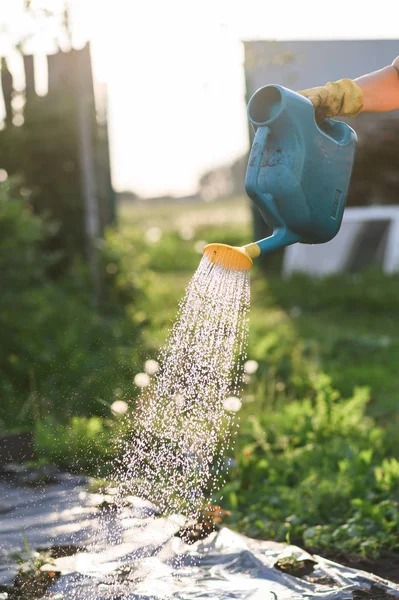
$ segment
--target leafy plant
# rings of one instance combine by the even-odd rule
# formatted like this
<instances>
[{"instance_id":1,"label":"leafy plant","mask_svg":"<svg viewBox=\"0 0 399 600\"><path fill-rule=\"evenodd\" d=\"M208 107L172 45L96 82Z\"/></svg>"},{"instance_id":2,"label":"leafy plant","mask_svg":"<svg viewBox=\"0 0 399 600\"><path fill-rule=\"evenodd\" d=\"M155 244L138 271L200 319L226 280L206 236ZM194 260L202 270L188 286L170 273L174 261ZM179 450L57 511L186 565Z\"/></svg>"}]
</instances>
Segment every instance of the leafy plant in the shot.
<instances>
[{"instance_id":1,"label":"leafy plant","mask_svg":"<svg viewBox=\"0 0 399 600\"><path fill-rule=\"evenodd\" d=\"M365 412L369 398L367 389L356 389L352 398L344 399L332 387L329 379L321 374L314 381L314 400L306 399L278 405L277 410L267 412L260 417L251 417L242 427L235 455L235 466L222 493L225 503L235 517L237 526L253 536L298 539L307 546L363 555L375 555L383 548L394 550L399 548L399 506L397 502L399 463L395 458L386 456L385 433Z\"/></svg>"}]
</instances>

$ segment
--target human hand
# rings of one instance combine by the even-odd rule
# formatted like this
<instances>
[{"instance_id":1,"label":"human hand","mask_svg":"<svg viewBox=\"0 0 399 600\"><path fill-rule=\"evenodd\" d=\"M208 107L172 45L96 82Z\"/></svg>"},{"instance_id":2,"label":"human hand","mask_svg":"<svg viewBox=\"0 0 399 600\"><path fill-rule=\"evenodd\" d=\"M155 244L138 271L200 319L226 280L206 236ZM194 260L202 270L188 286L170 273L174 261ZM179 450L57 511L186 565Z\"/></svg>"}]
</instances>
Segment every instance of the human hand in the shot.
<instances>
[{"instance_id":1,"label":"human hand","mask_svg":"<svg viewBox=\"0 0 399 600\"><path fill-rule=\"evenodd\" d=\"M298 93L309 99L314 106L318 120L327 117L345 116L350 117L358 115L363 110L363 91L355 82L349 79L342 79L335 82L329 82L324 85L300 91Z\"/></svg>"}]
</instances>

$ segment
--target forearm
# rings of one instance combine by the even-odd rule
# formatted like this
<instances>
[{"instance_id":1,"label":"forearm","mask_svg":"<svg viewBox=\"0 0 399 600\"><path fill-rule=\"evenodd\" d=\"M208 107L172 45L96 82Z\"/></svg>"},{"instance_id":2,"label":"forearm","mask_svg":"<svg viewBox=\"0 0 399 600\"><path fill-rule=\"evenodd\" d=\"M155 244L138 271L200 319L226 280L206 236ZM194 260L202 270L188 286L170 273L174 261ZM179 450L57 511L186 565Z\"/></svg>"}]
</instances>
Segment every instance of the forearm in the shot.
<instances>
[{"instance_id":1,"label":"forearm","mask_svg":"<svg viewBox=\"0 0 399 600\"><path fill-rule=\"evenodd\" d=\"M363 107L362 112L385 112L399 109L399 56L390 67L388 66L378 71L365 75L354 80L357 85L363 90Z\"/></svg>"}]
</instances>

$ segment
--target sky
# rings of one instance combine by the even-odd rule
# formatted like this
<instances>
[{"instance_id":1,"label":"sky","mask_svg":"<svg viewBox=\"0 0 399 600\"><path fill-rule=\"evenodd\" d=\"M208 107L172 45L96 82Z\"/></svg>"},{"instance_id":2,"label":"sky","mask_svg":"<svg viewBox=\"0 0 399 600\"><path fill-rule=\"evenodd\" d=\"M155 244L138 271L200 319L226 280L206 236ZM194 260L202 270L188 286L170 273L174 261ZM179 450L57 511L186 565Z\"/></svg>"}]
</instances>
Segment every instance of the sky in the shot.
<instances>
[{"instance_id":1,"label":"sky","mask_svg":"<svg viewBox=\"0 0 399 600\"><path fill-rule=\"evenodd\" d=\"M361 39L398 38L397 19L392 13L392 0L379 0L378 10L356 0L335 0L330 10L327 3L313 0L271 2L267 0L70 0L72 7L74 39L77 45L87 38L91 39L94 71L97 78L107 83L112 174L114 186L118 191L131 190L143 196L171 194L185 195L195 192L199 176L207 169L230 162L244 153L248 146L242 40L257 39ZM12 33L30 25L22 22L19 11L24 0L0 0L1 20L7 19ZM42 25L29 43L35 52L51 51L49 25ZM47 0L47 5L55 6L63 0ZM46 4L45 0L35 0L40 4Z\"/></svg>"}]
</instances>

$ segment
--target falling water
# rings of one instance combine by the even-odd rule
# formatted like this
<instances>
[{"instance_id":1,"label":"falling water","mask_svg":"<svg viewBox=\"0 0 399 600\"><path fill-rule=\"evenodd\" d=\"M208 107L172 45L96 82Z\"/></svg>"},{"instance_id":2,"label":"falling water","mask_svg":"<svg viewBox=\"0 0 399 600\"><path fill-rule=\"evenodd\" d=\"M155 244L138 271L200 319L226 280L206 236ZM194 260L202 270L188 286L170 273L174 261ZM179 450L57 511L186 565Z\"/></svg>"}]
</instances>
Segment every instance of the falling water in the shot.
<instances>
[{"instance_id":1,"label":"falling water","mask_svg":"<svg viewBox=\"0 0 399 600\"><path fill-rule=\"evenodd\" d=\"M181 513L194 518L209 500L217 487L222 484L226 451L231 443L236 424L230 405L233 397L240 394L247 339L250 290L249 271L228 270L212 263L204 256L187 289L168 340L159 357L160 368L149 387L143 392L131 417L129 440L124 444L122 464L117 468L122 492L150 500L164 513Z\"/></svg>"}]
</instances>

